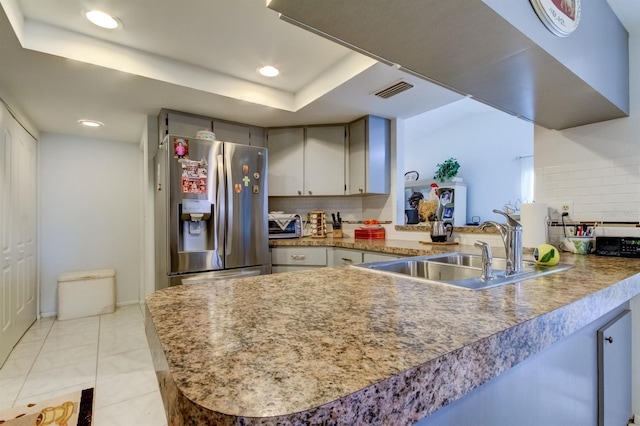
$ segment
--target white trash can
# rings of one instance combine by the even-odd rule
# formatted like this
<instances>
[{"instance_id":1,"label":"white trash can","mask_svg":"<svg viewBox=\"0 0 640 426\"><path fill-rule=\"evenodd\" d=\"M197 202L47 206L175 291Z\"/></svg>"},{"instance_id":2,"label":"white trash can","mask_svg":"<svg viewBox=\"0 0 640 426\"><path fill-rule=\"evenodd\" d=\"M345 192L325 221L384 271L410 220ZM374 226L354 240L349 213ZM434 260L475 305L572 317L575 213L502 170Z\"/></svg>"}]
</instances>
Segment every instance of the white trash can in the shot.
<instances>
[{"instance_id":1,"label":"white trash can","mask_svg":"<svg viewBox=\"0 0 640 426\"><path fill-rule=\"evenodd\" d=\"M57 316L58 320L64 320L111 313L115 311L116 301L116 293L115 270L111 269L80 271L62 273L58 278L58 305Z\"/></svg>"}]
</instances>

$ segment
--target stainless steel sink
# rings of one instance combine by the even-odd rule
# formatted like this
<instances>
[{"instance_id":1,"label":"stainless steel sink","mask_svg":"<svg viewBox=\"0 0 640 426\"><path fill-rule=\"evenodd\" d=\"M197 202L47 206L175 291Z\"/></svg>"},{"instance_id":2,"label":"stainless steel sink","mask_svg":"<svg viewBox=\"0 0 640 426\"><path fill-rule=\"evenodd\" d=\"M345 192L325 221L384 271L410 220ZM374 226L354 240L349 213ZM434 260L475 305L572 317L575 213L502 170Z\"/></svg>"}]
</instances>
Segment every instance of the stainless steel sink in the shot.
<instances>
[{"instance_id":1,"label":"stainless steel sink","mask_svg":"<svg viewBox=\"0 0 640 426\"><path fill-rule=\"evenodd\" d=\"M394 260L354 265L365 269L417 279L427 282L441 283L474 290L478 290L521 281L565 270L569 269L573 265L560 264L552 266L537 265L534 261L524 261L523 272L515 275L507 276L505 272L506 266L506 259L493 257L492 269L495 276L489 279L480 278L482 270L482 257L478 255L462 253L449 253L451 254L403 258Z\"/></svg>"}]
</instances>

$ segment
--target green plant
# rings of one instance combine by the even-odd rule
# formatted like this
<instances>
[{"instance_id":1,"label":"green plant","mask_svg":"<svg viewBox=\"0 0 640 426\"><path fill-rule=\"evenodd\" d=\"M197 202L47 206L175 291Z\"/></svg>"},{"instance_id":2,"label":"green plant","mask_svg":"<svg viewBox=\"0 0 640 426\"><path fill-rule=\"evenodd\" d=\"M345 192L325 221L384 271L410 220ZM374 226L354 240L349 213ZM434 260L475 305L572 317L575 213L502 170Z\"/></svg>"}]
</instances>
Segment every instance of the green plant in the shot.
<instances>
[{"instance_id":1,"label":"green plant","mask_svg":"<svg viewBox=\"0 0 640 426\"><path fill-rule=\"evenodd\" d=\"M456 159L450 157L442 163L436 165L438 168L433 178L442 182L449 180L457 175L460 165Z\"/></svg>"}]
</instances>

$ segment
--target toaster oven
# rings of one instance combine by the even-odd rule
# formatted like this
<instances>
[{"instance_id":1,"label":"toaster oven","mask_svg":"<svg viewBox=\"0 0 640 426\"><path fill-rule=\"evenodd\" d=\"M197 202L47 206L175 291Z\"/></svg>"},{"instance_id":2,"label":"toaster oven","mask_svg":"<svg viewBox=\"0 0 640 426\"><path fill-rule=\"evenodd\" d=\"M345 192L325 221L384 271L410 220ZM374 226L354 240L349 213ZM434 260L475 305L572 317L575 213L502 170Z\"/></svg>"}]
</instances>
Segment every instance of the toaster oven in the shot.
<instances>
[{"instance_id":1,"label":"toaster oven","mask_svg":"<svg viewBox=\"0 0 640 426\"><path fill-rule=\"evenodd\" d=\"M298 238L302 237L302 221L300 215L296 214L276 213L270 213L268 216L268 235L269 239Z\"/></svg>"}]
</instances>

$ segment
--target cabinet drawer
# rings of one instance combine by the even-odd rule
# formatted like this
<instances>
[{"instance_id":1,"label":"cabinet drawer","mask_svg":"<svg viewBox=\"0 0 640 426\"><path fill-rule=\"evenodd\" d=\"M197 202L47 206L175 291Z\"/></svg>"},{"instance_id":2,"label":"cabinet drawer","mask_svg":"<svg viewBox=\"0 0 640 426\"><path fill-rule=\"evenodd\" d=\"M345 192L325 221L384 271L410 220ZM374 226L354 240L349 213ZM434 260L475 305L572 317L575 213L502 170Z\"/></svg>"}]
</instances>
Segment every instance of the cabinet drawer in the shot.
<instances>
[{"instance_id":1,"label":"cabinet drawer","mask_svg":"<svg viewBox=\"0 0 640 426\"><path fill-rule=\"evenodd\" d=\"M322 266L327 266L327 251L325 248L293 247L287 247L285 248L272 248L271 258L272 260L272 265L289 265Z\"/></svg>"},{"instance_id":2,"label":"cabinet drawer","mask_svg":"<svg viewBox=\"0 0 640 426\"><path fill-rule=\"evenodd\" d=\"M357 251L340 249L334 249L333 256L334 266L345 266L357 264L362 263L363 258L363 254L361 251Z\"/></svg>"},{"instance_id":3,"label":"cabinet drawer","mask_svg":"<svg viewBox=\"0 0 640 426\"><path fill-rule=\"evenodd\" d=\"M375 253L365 252L364 255L363 262L366 263L381 261L393 260L399 258L399 256L392 255L379 253Z\"/></svg>"},{"instance_id":4,"label":"cabinet drawer","mask_svg":"<svg viewBox=\"0 0 640 426\"><path fill-rule=\"evenodd\" d=\"M302 270L308 270L312 269L323 268L323 266L317 266L313 265L309 266L300 266L284 265L280 265L282 266L274 265L276 266L272 266L272 272L270 273L275 274L285 272L290 272Z\"/></svg>"}]
</instances>

